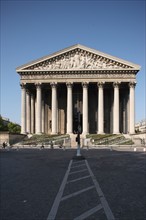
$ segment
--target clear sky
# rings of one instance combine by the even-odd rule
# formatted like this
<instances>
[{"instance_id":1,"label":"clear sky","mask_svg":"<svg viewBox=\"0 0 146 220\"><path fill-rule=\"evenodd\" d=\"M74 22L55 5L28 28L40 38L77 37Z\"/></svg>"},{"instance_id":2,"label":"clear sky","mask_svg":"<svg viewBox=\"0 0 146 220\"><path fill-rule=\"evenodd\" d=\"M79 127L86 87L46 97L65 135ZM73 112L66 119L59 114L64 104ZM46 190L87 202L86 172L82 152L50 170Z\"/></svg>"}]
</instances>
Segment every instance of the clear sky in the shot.
<instances>
[{"instance_id":1,"label":"clear sky","mask_svg":"<svg viewBox=\"0 0 146 220\"><path fill-rule=\"evenodd\" d=\"M86 46L132 62L141 66L141 71L137 74L136 97L136 122L146 118L145 111L146 113L146 75L145 70L146 48L146 29L145 31L146 23L146 2L142 0L125 0L103 1L94 0L84 1L86 0L62 1L36 0L30 1L26 0L22 1L5 0L1 2L1 92L1 98L0 102L1 106L0 113L3 117L7 117L14 122L20 123L21 117L21 99L20 78L15 69L19 66L28 62L78 43Z\"/></svg>"}]
</instances>

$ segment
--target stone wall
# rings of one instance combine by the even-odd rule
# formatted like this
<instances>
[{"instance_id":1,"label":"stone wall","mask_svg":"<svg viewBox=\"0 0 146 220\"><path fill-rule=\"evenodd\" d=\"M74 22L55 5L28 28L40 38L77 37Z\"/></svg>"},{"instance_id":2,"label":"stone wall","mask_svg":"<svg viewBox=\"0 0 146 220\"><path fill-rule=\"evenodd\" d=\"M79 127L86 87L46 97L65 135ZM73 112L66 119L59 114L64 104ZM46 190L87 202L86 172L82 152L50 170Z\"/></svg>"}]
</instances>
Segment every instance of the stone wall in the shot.
<instances>
[{"instance_id":1,"label":"stone wall","mask_svg":"<svg viewBox=\"0 0 146 220\"><path fill-rule=\"evenodd\" d=\"M134 139L136 138L145 139L146 141L146 132L142 133L136 134L134 134L130 136Z\"/></svg>"},{"instance_id":2,"label":"stone wall","mask_svg":"<svg viewBox=\"0 0 146 220\"><path fill-rule=\"evenodd\" d=\"M0 144L1 146L3 142L9 143L9 132L0 132Z\"/></svg>"},{"instance_id":3,"label":"stone wall","mask_svg":"<svg viewBox=\"0 0 146 220\"><path fill-rule=\"evenodd\" d=\"M7 132L0 132L0 144L1 146L3 142L5 142L11 145L21 141L26 137L26 135L20 134L14 134Z\"/></svg>"}]
</instances>

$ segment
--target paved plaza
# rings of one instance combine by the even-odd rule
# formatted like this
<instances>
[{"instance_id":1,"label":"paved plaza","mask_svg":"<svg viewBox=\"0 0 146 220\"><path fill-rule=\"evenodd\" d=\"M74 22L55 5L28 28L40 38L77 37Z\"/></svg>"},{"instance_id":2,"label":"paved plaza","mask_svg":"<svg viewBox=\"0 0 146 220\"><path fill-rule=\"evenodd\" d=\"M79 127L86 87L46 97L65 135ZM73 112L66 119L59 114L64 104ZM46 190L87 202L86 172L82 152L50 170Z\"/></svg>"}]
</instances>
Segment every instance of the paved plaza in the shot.
<instances>
[{"instance_id":1,"label":"paved plaza","mask_svg":"<svg viewBox=\"0 0 146 220\"><path fill-rule=\"evenodd\" d=\"M0 204L0 220L51 220L55 219L60 220L78 220L85 219L90 220L94 219L105 220L146 220L146 215L146 153L141 151L119 151L107 149L80 150L85 160L75 160L76 150L69 149L67 150L59 149L12 149L8 150L1 149L0 154L1 171L0 174L1 183L0 190L1 199Z\"/></svg>"}]
</instances>

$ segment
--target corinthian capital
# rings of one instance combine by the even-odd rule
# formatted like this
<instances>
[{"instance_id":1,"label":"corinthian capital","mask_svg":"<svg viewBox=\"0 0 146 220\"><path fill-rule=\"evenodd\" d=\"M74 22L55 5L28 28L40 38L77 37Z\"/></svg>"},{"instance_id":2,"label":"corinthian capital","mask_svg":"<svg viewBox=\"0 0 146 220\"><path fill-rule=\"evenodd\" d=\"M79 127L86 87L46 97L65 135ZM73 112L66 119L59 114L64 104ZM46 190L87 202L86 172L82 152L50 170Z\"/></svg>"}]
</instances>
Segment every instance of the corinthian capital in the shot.
<instances>
[{"instance_id":1,"label":"corinthian capital","mask_svg":"<svg viewBox=\"0 0 146 220\"><path fill-rule=\"evenodd\" d=\"M97 82L98 89L99 88L103 88L103 87L105 83L104 81L100 81L102 82Z\"/></svg>"},{"instance_id":2,"label":"corinthian capital","mask_svg":"<svg viewBox=\"0 0 146 220\"><path fill-rule=\"evenodd\" d=\"M88 82L82 82L82 84L83 88L87 88L88 86Z\"/></svg>"},{"instance_id":3,"label":"corinthian capital","mask_svg":"<svg viewBox=\"0 0 146 220\"><path fill-rule=\"evenodd\" d=\"M28 89L26 89L26 94L29 95L30 95L30 90Z\"/></svg>"},{"instance_id":4,"label":"corinthian capital","mask_svg":"<svg viewBox=\"0 0 146 220\"><path fill-rule=\"evenodd\" d=\"M135 88L136 84L136 82L135 81L131 82L133 81L129 82L129 87L131 88Z\"/></svg>"},{"instance_id":5,"label":"corinthian capital","mask_svg":"<svg viewBox=\"0 0 146 220\"><path fill-rule=\"evenodd\" d=\"M36 88L39 88L40 89L42 85L41 83L35 83Z\"/></svg>"},{"instance_id":6,"label":"corinthian capital","mask_svg":"<svg viewBox=\"0 0 146 220\"><path fill-rule=\"evenodd\" d=\"M72 88L73 84L72 82L67 82L66 84L68 88Z\"/></svg>"},{"instance_id":7,"label":"corinthian capital","mask_svg":"<svg viewBox=\"0 0 146 220\"><path fill-rule=\"evenodd\" d=\"M26 83L20 83L20 85L22 89L26 89Z\"/></svg>"},{"instance_id":8,"label":"corinthian capital","mask_svg":"<svg viewBox=\"0 0 146 220\"><path fill-rule=\"evenodd\" d=\"M113 86L114 88L118 88L121 82L117 81L118 82L113 82Z\"/></svg>"},{"instance_id":9,"label":"corinthian capital","mask_svg":"<svg viewBox=\"0 0 146 220\"><path fill-rule=\"evenodd\" d=\"M50 84L52 88L56 88L57 84L56 82L51 82Z\"/></svg>"}]
</instances>

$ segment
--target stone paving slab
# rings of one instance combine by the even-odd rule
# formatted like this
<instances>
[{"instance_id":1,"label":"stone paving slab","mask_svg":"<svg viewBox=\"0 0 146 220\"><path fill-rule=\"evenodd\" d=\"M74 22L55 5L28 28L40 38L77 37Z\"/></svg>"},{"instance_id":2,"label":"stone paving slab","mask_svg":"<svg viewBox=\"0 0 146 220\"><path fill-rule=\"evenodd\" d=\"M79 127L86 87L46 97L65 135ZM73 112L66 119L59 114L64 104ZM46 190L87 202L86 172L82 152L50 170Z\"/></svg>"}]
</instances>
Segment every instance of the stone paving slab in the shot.
<instances>
[{"instance_id":1,"label":"stone paving slab","mask_svg":"<svg viewBox=\"0 0 146 220\"><path fill-rule=\"evenodd\" d=\"M0 151L0 200L0 215L2 220L27 220L47 220L47 218L64 176L70 161L77 152L74 150L67 150L65 151L57 149L52 150L46 149L41 150L37 149L28 149L12 150L3 150ZM114 215L116 220L146 220L146 214L146 152L123 151L97 150L91 149L93 150L81 150L82 155L84 155L103 192ZM77 201L74 196L71 198L70 203L66 200L60 205L65 208L59 209L57 215L61 217L65 211L67 216L72 219L86 211L92 209L95 205L94 201L98 203L99 199L95 194L93 188L84 194L80 194ZM96 219L105 220L106 218L103 208L89 217L86 219ZM85 182L81 180L81 186L76 185L79 191L83 183L85 183L85 187L88 187L88 178ZM69 207L69 204L76 209L73 213ZM71 187L67 193L71 192L72 188ZM89 198L90 202L85 203ZM77 179L82 176L76 176Z\"/></svg>"},{"instance_id":2,"label":"stone paving slab","mask_svg":"<svg viewBox=\"0 0 146 220\"><path fill-rule=\"evenodd\" d=\"M101 204L100 203L99 197L97 197L97 194L95 189L91 189L85 193L83 193L77 196L78 197L73 197L68 200L65 201L61 203L57 214L56 219L73 219L78 216L85 212L86 211L94 207L96 203L97 204ZM106 218L104 219L106 220ZM86 202L87 201L89 202ZM65 211L62 211L63 210Z\"/></svg>"}]
</instances>

